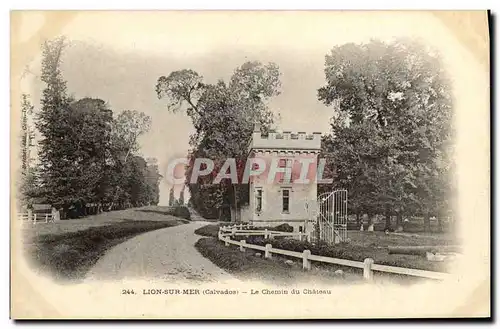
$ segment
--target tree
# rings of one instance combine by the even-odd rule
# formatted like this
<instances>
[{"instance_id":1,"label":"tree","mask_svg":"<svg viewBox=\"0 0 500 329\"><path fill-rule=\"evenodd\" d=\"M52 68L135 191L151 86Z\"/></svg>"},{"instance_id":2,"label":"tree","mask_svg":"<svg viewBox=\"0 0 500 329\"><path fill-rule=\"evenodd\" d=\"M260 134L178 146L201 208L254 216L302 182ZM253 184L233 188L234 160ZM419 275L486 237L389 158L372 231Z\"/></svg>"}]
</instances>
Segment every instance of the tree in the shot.
<instances>
[{"instance_id":1,"label":"tree","mask_svg":"<svg viewBox=\"0 0 500 329\"><path fill-rule=\"evenodd\" d=\"M64 46L64 39L60 38L52 41L46 41L42 48L42 70L41 79L45 86L41 100L41 108L36 125L41 134L39 156L41 164L40 171L40 181L41 193L47 202L58 207L69 207L73 191L71 179L73 176L68 175L73 165L72 152L72 143L67 141L66 137L74 132L75 127L67 120L71 100L66 93L66 83L63 79L60 70L61 57Z\"/></svg>"},{"instance_id":2,"label":"tree","mask_svg":"<svg viewBox=\"0 0 500 329\"><path fill-rule=\"evenodd\" d=\"M184 108L192 120L195 132L190 138L190 144L192 148L189 155L191 162L187 169L187 176L189 180L195 157L211 158L219 167L229 157L238 159L238 163L244 163L247 155L247 146L255 123L260 123L264 130L269 129L274 119L272 112L267 108L267 101L272 97L279 94L279 68L273 63L264 65L259 62L247 62L235 70L228 83L221 80L214 84L207 84L203 82L203 77L191 70L184 70L172 72L168 77L159 77L156 89L159 98L167 98L169 111L178 111ZM235 209L248 202L248 186L241 184L233 185L227 180L223 180L216 186L212 186L214 176L200 178L196 184L189 184L191 202L196 210L204 216L213 218L219 212L213 211L229 203Z\"/></svg>"},{"instance_id":3,"label":"tree","mask_svg":"<svg viewBox=\"0 0 500 329\"><path fill-rule=\"evenodd\" d=\"M175 200L174 192L174 188L173 187L170 189L169 196L169 205L170 207L174 206Z\"/></svg>"},{"instance_id":4,"label":"tree","mask_svg":"<svg viewBox=\"0 0 500 329\"><path fill-rule=\"evenodd\" d=\"M179 205L184 206L185 202L184 204L184 186L180 192L179 201Z\"/></svg>"},{"instance_id":5,"label":"tree","mask_svg":"<svg viewBox=\"0 0 500 329\"><path fill-rule=\"evenodd\" d=\"M131 156L125 167L125 183L123 187L126 196L127 196L123 202L129 203L135 206L141 206L145 204L149 203L149 188L146 180L147 168L147 163L142 157L138 156Z\"/></svg>"},{"instance_id":6,"label":"tree","mask_svg":"<svg viewBox=\"0 0 500 329\"><path fill-rule=\"evenodd\" d=\"M78 207L85 207L85 203L101 203L110 189L109 183L107 179L112 169L109 164L112 127L112 112L103 100L90 98L83 98L71 104L68 118L74 127L79 129L74 129L72 134L66 137L71 144L72 158L74 162L74 177L72 177L74 192L73 197L79 201Z\"/></svg>"},{"instance_id":7,"label":"tree","mask_svg":"<svg viewBox=\"0 0 500 329\"><path fill-rule=\"evenodd\" d=\"M75 101L66 95L66 84L59 69L64 45L64 38L45 42L43 48L42 71L41 79L46 84L41 101L41 110L38 116L36 124L42 136L40 143L40 196L47 202L58 208L62 207L65 211L72 208L72 213L76 216L86 213L87 203L93 203L101 201L106 189L105 178L109 172L108 163L111 132L112 113L103 100L88 98Z\"/></svg>"},{"instance_id":8,"label":"tree","mask_svg":"<svg viewBox=\"0 0 500 329\"><path fill-rule=\"evenodd\" d=\"M173 112L179 111L184 103L188 104L188 115L192 116L198 113L199 111L196 105L197 100L202 94L204 87L202 80L203 78L195 71L187 69L172 72L168 77L162 76L157 80L156 91L159 99L163 98L168 100L168 109Z\"/></svg>"},{"instance_id":9,"label":"tree","mask_svg":"<svg viewBox=\"0 0 500 329\"><path fill-rule=\"evenodd\" d=\"M114 121L112 138L113 142L113 149L117 156L116 160L125 163L127 160L130 154L137 151L139 147L138 142L138 138L145 133L148 132L151 126L151 118L142 112L140 112L133 110L125 110L118 115Z\"/></svg>"},{"instance_id":10,"label":"tree","mask_svg":"<svg viewBox=\"0 0 500 329\"><path fill-rule=\"evenodd\" d=\"M41 134L39 157L40 165L40 187L38 193L38 197L58 208L67 210L71 207L75 208L75 215L84 212L87 202L96 201L100 198L96 195L101 189L101 181L105 171L106 151L109 138L109 123L111 116L111 112L101 100L87 98L74 102L66 93L66 83L63 78L60 69L60 65L65 42L63 37L43 43L42 70L41 79L45 86L41 101L41 109L37 117L36 126Z\"/></svg>"},{"instance_id":11,"label":"tree","mask_svg":"<svg viewBox=\"0 0 500 329\"><path fill-rule=\"evenodd\" d=\"M42 165L45 174L50 173L50 181L45 181L43 196L50 197L48 201L53 204L64 208L75 207L74 215L86 214L86 203L100 203L104 197L107 189L106 179L110 171L108 162L111 129L112 113L101 99L84 98L70 103L66 111L61 111L60 118L65 122L57 128L65 129L65 137L56 139L57 136L44 134L44 143L56 149L51 151L60 161L56 161L56 166L47 166L46 158L42 159ZM47 182L51 189L47 190ZM58 169L54 172L50 169Z\"/></svg>"},{"instance_id":12,"label":"tree","mask_svg":"<svg viewBox=\"0 0 500 329\"><path fill-rule=\"evenodd\" d=\"M119 177L123 175L123 171L131 154L139 149L138 138L149 130L151 126L151 118L143 113L133 110L126 110L121 112L113 122L113 125L111 137L112 159L117 180L113 181L115 186L109 207L109 210L111 210L123 189L120 185L120 181Z\"/></svg>"},{"instance_id":13,"label":"tree","mask_svg":"<svg viewBox=\"0 0 500 329\"><path fill-rule=\"evenodd\" d=\"M336 171L343 183L350 187L350 200L358 211L385 214L386 225L390 225L390 215L397 214L400 221L403 213L423 214L427 219L430 213L437 213L446 203L452 180L450 169L452 165L452 108L449 82L441 65L438 54L419 43L406 39L388 44L378 41L360 45L348 44L334 47L325 62L326 85L318 90L318 98L327 105L337 104L334 115L336 119L332 125L332 143L325 145L335 158Z\"/></svg>"},{"instance_id":14,"label":"tree","mask_svg":"<svg viewBox=\"0 0 500 329\"><path fill-rule=\"evenodd\" d=\"M159 173L158 164L157 159L153 158L147 158L146 178L146 182L148 189L148 203L152 205L157 205L159 202L159 183L162 177Z\"/></svg>"},{"instance_id":15,"label":"tree","mask_svg":"<svg viewBox=\"0 0 500 329\"><path fill-rule=\"evenodd\" d=\"M76 101L67 95L66 86L60 68L65 42L63 37L44 42L43 47L41 80L45 85L41 100L41 109L37 116L36 126L41 134L39 158L40 166L36 171L30 171L28 149L31 136L27 124L26 115L32 108L27 98L23 96L21 156L23 171L26 177L22 190L23 195L63 209L63 218L68 210L71 216L86 215L89 208L99 211L106 202L111 210L116 199L123 206L158 203L159 188L158 183L160 177L157 166L148 164L146 160L136 154L138 149L137 139L150 128L151 119L143 113L135 111L124 111L114 118L111 110L103 100L87 97Z\"/></svg>"}]
</instances>

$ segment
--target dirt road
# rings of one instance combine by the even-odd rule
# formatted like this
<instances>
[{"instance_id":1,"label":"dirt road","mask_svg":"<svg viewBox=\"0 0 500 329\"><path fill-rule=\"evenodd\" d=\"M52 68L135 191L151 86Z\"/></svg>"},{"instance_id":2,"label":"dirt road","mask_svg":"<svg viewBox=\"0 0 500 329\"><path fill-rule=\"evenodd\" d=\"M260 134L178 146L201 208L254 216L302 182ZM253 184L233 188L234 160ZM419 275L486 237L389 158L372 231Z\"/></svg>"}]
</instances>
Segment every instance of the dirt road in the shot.
<instances>
[{"instance_id":1,"label":"dirt road","mask_svg":"<svg viewBox=\"0 0 500 329\"><path fill-rule=\"evenodd\" d=\"M180 282L226 282L235 278L206 259L193 246L200 237L193 232L197 229L210 223L198 221L187 224L158 230L139 235L120 244L109 250L88 273L87 279L92 280L151 279L175 283Z\"/></svg>"}]
</instances>

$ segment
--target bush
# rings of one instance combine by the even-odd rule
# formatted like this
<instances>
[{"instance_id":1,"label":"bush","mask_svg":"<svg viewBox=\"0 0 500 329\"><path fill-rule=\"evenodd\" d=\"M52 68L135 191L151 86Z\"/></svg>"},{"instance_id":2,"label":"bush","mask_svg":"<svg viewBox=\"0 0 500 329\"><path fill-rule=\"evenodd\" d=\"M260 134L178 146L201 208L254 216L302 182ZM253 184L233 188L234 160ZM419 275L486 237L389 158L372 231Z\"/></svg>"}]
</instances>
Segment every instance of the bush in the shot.
<instances>
[{"instance_id":1,"label":"bush","mask_svg":"<svg viewBox=\"0 0 500 329\"><path fill-rule=\"evenodd\" d=\"M422 257L423 253L415 253L411 255L399 254L391 254L388 249L387 244L387 239L394 237L401 239L408 239L408 237L401 238L402 236L381 234L374 233L367 236L372 237L384 238L380 241L374 239L375 243L368 243L369 241L360 245L355 243L343 243L331 245L324 242L314 243L293 239L286 237L276 237L272 239L266 239L262 236L236 236L231 239L238 240L244 240L249 244L264 246L267 244L272 244L273 248L293 251L301 253L305 250L310 250L312 254L322 256L363 262L366 258L370 258L374 259L376 264L401 267L433 271L446 272L447 262L431 262L427 261L426 257ZM381 241L385 241L384 247L381 247ZM431 250L436 248L434 246Z\"/></svg>"},{"instance_id":2,"label":"bush","mask_svg":"<svg viewBox=\"0 0 500 329\"><path fill-rule=\"evenodd\" d=\"M249 228L249 229L254 230L263 230L267 229L271 231L289 232L293 232L293 227L286 223L273 227L257 227L257 226Z\"/></svg>"},{"instance_id":3,"label":"bush","mask_svg":"<svg viewBox=\"0 0 500 329\"><path fill-rule=\"evenodd\" d=\"M252 266L252 261L254 257L248 254L239 252L227 247L216 239L210 238L200 238L195 244L195 248L205 257L209 259L215 264L220 267L231 272L232 271L237 270L244 271Z\"/></svg>"},{"instance_id":4,"label":"bush","mask_svg":"<svg viewBox=\"0 0 500 329\"><path fill-rule=\"evenodd\" d=\"M209 237L218 237L219 225L210 224L196 229L194 233L198 235Z\"/></svg>"},{"instance_id":5,"label":"bush","mask_svg":"<svg viewBox=\"0 0 500 329\"><path fill-rule=\"evenodd\" d=\"M273 230L277 231L286 232L293 232L293 227L286 223L279 225L273 228Z\"/></svg>"},{"instance_id":6,"label":"bush","mask_svg":"<svg viewBox=\"0 0 500 329\"><path fill-rule=\"evenodd\" d=\"M172 215L178 217L183 218L189 220L191 220L190 212L188 208L185 206L177 206L179 207L174 207L173 210Z\"/></svg>"},{"instance_id":7,"label":"bush","mask_svg":"<svg viewBox=\"0 0 500 329\"><path fill-rule=\"evenodd\" d=\"M314 243L292 239L265 239L261 237L248 237L246 241L250 244L264 246L267 244L271 244L274 248L298 252L302 252L305 250L310 250L313 255L352 260L362 262L374 252L374 248L366 246L353 246L346 243L342 243L334 245L330 245L324 242ZM407 263L398 258L392 259L376 259L378 264L407 267ZM384 253L387 253L386 249Z\"/></svg>"},{"instance_id":8,"label":"bush","mask_svg":"<svg viewBox=\"0 0 500 329\"><path fill-rule=\"evenodd\" d=\"M360 228L361 224L357 225L359 224L355 222L348 222L347 225L347 230L360 230Z\"/></svg>"}]
</instances>

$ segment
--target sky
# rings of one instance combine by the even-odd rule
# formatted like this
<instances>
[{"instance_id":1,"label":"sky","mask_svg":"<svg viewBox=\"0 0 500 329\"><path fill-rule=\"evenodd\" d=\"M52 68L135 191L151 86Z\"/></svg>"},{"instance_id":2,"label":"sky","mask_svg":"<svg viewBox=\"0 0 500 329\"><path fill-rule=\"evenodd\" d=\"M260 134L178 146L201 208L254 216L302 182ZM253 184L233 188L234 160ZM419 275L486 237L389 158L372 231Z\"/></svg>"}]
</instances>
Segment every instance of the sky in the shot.
<instances>
[{"instance_id":1,"label":"sky","mask_svg":"<svg viewBox=\"0 0 500 329\"><path fill-rule=\"evenodd\" d=\"M454 86L458 96L464 88L471 88L480 77L472 70L464 72L463 63L474 64L470 61L471 54L464 50L445 26L431 14L421 12L85 12L74 15L58 34L66 36L70 42L63 56L62 73L67 82L68 92L79 99L83 97L103 98L115 113L125 110L139 110L152 117L152 129L140 139L142 155L159 159L160 172L166 170L169 159L187 155L189 135L193 132L191 122L185 113L169 113L164 100L159 100L155 92L156 79L173 71L190 68L202 75L207 82L215 82L218 79L228 80L234 69L249 59L279 64L281 74L281 94L268 103L273 112L281 114L280 130L328 133L332 110L317 100L317 89L326 84L323 69L325 56L333 46L355 41L355 43L368 42L371 38L389 41L397 37L418 37L443 53L453 80L459 82ZM31 73L25 75L21 82L30 93L36 108L38 103L41 85L37 76L40 71L40 54L35 54L28 65ZM29 24L23 24L21 35L27 38L46 23L43 15L35 12L22 15ZM165 180L160 185L160 204L168 204L169 186ZM453 79L453 74L460 72L460 79Z\"/></svg>"}]
</instances>

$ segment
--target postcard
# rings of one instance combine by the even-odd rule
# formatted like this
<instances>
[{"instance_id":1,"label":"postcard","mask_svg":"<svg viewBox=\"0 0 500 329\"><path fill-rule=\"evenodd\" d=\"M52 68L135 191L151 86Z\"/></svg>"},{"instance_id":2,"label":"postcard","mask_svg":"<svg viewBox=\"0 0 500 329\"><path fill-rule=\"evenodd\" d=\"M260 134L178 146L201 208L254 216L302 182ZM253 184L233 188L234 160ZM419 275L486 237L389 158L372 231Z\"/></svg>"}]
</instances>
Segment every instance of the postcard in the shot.
<instances>
[{"instance_id":1,"label":"postcard","mask_svg":"<svg viewBox=\"0 0 500 329\"><path fill-rule=\"evenodd\" d=\"M490 101L489 12L480 11L11 11L11 319L358 319L491 317L490 152Z\"/></svg>"}]
</instances>

